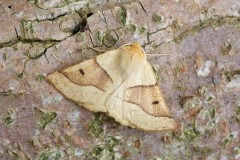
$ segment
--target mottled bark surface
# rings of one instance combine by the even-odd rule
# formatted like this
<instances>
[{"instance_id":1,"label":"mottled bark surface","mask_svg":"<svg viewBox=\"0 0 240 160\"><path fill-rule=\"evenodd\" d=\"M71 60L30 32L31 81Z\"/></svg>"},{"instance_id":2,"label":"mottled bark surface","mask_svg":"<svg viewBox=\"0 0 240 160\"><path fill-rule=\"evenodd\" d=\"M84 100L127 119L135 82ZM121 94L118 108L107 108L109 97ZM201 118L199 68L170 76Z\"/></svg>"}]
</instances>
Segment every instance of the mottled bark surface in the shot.
<instances>
[{"instance_id":1,"label":"mottled bark surface","mask_svg":"<svg viewBox=\"0 0 240 160\"><path fill-rule=\"evenodd\" d=\"M86 0L1 0L0 5L0 104L0 159L45 159L112 159L121 160L143 159L240 159L240 35L240 0L153 0L149 1L141 0L137 1L131 0L108 1ZM62 97L52 86L45 81L46 75L95 56L101 53L91 49L108 50L118 47L123 44L138 41L147 53L148 60L155 70L161 87L173 117L177 120L179 125L176 131L156 133L149 133L126 127L119 124L104 114L94 114Z\"/></svg>"}]
</instances>

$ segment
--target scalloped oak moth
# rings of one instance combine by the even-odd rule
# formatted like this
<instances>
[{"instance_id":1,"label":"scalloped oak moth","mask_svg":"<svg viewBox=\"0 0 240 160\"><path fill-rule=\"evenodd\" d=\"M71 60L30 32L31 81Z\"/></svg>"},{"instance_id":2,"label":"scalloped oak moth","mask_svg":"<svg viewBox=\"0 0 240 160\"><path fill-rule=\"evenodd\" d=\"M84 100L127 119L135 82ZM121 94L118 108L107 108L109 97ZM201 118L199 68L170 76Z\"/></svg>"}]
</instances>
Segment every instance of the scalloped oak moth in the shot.
<instances>
[{"instance_id":1,"label":"scalloped oak moth","mask_svg":"<svg viewBox=\"0 0 240 160\"><path fill-rule=\"evenodd\" d=\"M105 112L123 125L147 131L155 131L172 130L176 128L176 123L170 115L170 112L164 100L164 98L158 86L155 75L151 66L147 61L145 52L137 42L130 45L124 45L116 49L108 51L93 58L72 66L61 71L54 72L47 77L47 79L62 95L91 111L98 112Z\"/></svg>"}]
</instances>

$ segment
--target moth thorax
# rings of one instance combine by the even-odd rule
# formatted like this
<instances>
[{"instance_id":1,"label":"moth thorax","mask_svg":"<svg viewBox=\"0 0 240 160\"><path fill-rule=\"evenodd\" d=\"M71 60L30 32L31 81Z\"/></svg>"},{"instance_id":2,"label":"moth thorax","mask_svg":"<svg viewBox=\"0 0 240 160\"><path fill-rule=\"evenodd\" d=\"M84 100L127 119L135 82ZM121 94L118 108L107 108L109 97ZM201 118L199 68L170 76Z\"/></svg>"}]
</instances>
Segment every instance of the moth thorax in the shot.
<instances>
[{"instance_id":1,"label":"moth thorax","mask_svg":"<svg viewBox=\"0 0 240 160\"><path fill-rule=\"evenodd\" d=\"M138 43L133 43L133 44L128 46L124 46L127 51L140 59L145 59L146 55L145 57L145 53L143 49L142 49L140 44Z\"/></svg>"}]
</instances>

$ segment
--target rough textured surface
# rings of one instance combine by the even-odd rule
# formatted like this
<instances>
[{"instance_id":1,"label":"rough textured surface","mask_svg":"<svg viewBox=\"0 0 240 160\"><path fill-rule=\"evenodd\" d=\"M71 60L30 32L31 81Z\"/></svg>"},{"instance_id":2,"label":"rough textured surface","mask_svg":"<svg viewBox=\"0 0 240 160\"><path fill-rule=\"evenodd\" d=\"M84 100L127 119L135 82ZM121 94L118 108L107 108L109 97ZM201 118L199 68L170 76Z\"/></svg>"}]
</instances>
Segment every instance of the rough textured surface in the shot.
<instances>
[{"instance_id":1,"label":"rough textured surface","mask_svg":"<svg viewBox=\"0 0 240 160\"><path fill-rule=\"evenodd\" d=\"M240 153L240 52L240 20L239 16L240 0L189 0L133 1L61 0L18 0L1 0L0 7L1 30L0 37L0 159L119 159L240 159ZM90 58L101 53L90 48L105 50L136 41L140 42L148 54L149 61L159 76L159 85L161 86L172 114L179 124L179 128L175 132L148 133L125 127L120 125L103 114L94 114L70 102L64 98L45 81L45 76L53 72ZM168 54L168 56L161 56L157 54Z\"/></svg>"}]
</instances>

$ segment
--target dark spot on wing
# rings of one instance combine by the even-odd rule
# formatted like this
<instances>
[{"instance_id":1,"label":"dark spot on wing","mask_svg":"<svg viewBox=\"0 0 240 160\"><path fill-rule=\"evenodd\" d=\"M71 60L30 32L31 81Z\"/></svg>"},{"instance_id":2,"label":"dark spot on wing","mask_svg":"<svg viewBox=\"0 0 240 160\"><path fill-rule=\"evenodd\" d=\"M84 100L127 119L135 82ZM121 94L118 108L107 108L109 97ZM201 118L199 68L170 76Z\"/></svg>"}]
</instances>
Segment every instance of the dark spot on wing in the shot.
<instances>
[{"instance_id":1,"label":"dark spot on wing","mask_svg":"<svg viewBox=\"0 0 240 160\"><path fill-rule=\"evenodd\" d=\"M153 101L152 104L154 105L159 104L159 101Z\"/></svg>"},{"instance_id":2,"label":"dark spot on wing","mask_svg":"<svg viewBox=\"0 0 240 160\"><path fill-rule=\"evenodd\" d=\"M86 73L82 70L84 69L79 69L80 74L83 75Z\"/></svg>"}]
</instances>

